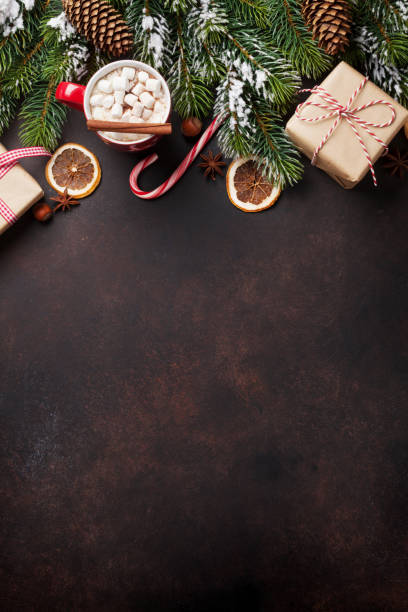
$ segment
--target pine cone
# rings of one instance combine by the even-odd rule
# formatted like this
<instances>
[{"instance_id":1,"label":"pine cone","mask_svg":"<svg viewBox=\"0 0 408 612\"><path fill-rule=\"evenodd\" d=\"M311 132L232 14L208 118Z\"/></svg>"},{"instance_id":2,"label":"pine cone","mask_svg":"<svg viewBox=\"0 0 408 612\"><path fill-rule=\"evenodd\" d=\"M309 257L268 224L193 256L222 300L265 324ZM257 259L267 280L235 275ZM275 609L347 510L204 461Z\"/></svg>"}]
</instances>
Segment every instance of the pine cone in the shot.
<instances>
[{"instance_id":1,"label":"pine cone","mask_svg":"<svg viewBox=\"0 0 408 612\"><path fill-rule=\"evenodd\" d=\"M104 0L62 0L63 6L69 20L76 29L96 47L117 57L121 56L129 52L133 44L133 40L131 32L119 12L114 9L109 3Z\"/></svg>"},{"instance_id":2,"label":"pine cone","mask_svg":"<svg viewBox=\"0 0 408 612\"><path fill-rule=\"evenodd\" d=\"M328 54L333 55L343 52L348 45L352 21L350 6L348 0L303 0L302 7L302 15L306 24L313 33L313 39L318 39L319 46L325 50Z\"/></svg>"}]
</instances>

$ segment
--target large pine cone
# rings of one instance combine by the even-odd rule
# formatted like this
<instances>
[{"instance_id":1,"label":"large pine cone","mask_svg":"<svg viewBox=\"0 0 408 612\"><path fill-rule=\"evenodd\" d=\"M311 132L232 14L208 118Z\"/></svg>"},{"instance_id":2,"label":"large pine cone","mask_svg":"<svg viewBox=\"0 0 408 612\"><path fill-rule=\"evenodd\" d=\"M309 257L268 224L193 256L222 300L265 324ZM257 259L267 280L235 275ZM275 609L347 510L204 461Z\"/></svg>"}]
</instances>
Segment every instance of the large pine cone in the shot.
<instances>
[{"instance_id":1,"label":"large pine cone","mask_svg":"<svg viewBox=\"0 0 408 612\"><path fill-rule=\"evenodd\" d=\"M69 20L76 29L96 47L108 53L117 57L121 56L127 53L131 50L133 43L133 37L127 25L119 12L114 9L109 3L104 0L62 0L63 6Z\"/></svg>"},{"instance_id":2,"label":"large pine cone","mask_svg":"<svg viewBox=\"0 0 408 612\"><path fill-rule=\"evenodd\" d=\"M348 0L303 0L302 5L302 14L306 24L312 30L313 38L318 40L318 45L331 55L335 55L345 50L349 43L349 37L351 29L352 19L350 6Z\"/></svg>"}]
</instances>

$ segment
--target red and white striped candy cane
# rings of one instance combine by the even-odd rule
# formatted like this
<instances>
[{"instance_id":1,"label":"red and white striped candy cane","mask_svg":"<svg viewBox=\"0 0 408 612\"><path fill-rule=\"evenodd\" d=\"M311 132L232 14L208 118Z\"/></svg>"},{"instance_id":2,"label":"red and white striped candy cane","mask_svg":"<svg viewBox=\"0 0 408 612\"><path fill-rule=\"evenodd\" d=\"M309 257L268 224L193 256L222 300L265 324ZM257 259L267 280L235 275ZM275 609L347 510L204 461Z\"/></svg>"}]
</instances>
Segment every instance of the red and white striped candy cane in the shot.
<instances>
[{"instance_id":1,"label":"red and white striped candy cane","mask_svg":"<svg viewBox=\"0 0 408 612\"><path fill-rule=\"evenodd\" d=\"M44 147L26 147L5 152L0 155L0 180L4 177L7 172L13 168L19 161L19 160L27 157L42 156L52 156ZM4 200L0 198L0 216L10 225L14 224L18 219L18 218L14 212L7 204Z\"/></svg>"},{"instance_id":2,"label":"red and white striped candy cane","mask_svg":"<svg viewBox=\"0 0 408 612\"><path fill-rule=\"evenodd\" d=\"M342 119L344 119L349 123L363 150L369 165L373 180L374 185L377 186L377 182L372 161L364 142L356 127L355 122L359 125L373 138L384 147L383 155L388 152L388 145L376 135L369 127L383 128L392 124L396 116L395 110L391 103L384 100L373 100L365 104L352 108L351 106L357 96L368 80L368 77L365 77L349 98L346 106L341 105L336 99L320 86L316 86L312 89L305 89L300 92L310 92L317 95L327 103L325 104L317 102L307 101L298 105L296 109L296 115L299 120L307 122L315 122L334 117L334 122L319 144L314 151L311 163L314 165L319 152L331 136ZM391 110L392 116L388 121L381 123L375 123L363 120L358 115L360 111L378 104L387 105ZM308 106L314 106L319 108L328 109L330 113L309 118L301 116L302 109Z\"/></svg>"},{"instance_id":3,"label":"red and white striped candy cane","mask_svg":"<svg viewBox=\"0 0 408 612\"><path fill-rule=\"evenodd\" d=\"M142 171L158 159L158 155L155 153L145 158L134 167L129 178L130 187L133 193L138 197L144 199L154 199L159 197L168 191L178 181L212 137L223 121L218 115L212 122L182 162L169 178L153 191L147 192L140 189L137 182L139 176Z\"/></svg>"}]
</instances>

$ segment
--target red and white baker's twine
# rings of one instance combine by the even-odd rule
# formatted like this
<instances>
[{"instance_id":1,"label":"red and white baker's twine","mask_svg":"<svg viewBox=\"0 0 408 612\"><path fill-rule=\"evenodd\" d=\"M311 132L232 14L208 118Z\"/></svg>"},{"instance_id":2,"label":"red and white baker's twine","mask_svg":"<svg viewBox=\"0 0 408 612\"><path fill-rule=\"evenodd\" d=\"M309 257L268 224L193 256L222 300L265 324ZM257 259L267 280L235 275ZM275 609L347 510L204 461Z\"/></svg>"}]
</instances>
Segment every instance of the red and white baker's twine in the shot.
<instances>
[{"instance_id":1,"label":"red and white baker's twine","mask_svg":"<svg viewBox=\"0 0 408 612\"><path fill-rule=\"evenodd\" d=\"M16 149L0 154L0 181L10 169L11 169L18 163L20 159L27 157L42 156L52 156L44 147L25 147L27 148ZM8 224L13 225L18 219L18 218L9 206L0 197L0 214Z\"/></svg>"},{"instance_id":2,"label":"red and white baker's twine","mask_svg":"<svg viewBox=\"0 0 408 612\"><path fill-rule=\"evenodd\" d=\"M133 193L140 198L145 199L154 199L159 197L168 191L181 177L196 158L201 151L212 137L223 121L218 115L212 122L183 161L167 180L162 183L159 187L149 192L144 191L139 188L137 181L140 174L144 169L153 163L158 159L158 155L155 153L145 158L134 167L129 178L130 187Z\"/></svg>"},{"instance_id":3,"label":"red and white baker's twine","mask_svg":"<svg viewBox=\"0 0 408 612\"><path fill-rule=\"evenodd\" d=\"M327 141L332 135L339 123L341 119L345 119L350 125L362 148L367 159L375 187L377 182L372 161L364 142L357 129L356 124L360 125L368 134L384 147L383 155L388 152L388 145L376 135L369 127L381 128L390 126L395 119L396 113L392 104L384 100L373 100L365 104L351 108L351 106L357 96L368 80L368 77L365 77L350 97L346 106L341 105L336 99L320 86L316 86L312 89L305 89L300 91L305 92L310 92L317 95L329 104L306 101L298 105L296 109L296 117L302 121L309 122L315 122L335 117L333 124L314 151L311 162L314 166L317 157L320 151ZM392 117L386 122L380 123L375 123L363 120L357 114L367 108L377 105L382 104L389 107L392 113ZM314 106L329 110L329 113L312 118L302 117L301 112L306 106Z\"/></svg>"}]
</instances>

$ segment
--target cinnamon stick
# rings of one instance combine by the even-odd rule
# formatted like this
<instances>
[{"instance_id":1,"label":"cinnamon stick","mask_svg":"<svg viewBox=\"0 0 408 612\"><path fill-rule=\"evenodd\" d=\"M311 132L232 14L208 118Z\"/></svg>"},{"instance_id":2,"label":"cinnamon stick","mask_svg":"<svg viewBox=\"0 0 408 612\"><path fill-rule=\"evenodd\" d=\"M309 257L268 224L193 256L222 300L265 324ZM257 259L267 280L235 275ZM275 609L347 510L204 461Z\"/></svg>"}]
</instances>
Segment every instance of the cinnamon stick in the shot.
<instances>
[{"instance_id":1,"label":"cinnamon stick","mask_svg":"<svg viewBox=\"0 0 408 612\"><path fill-rule=\"evenodd\" d=\"M109 131L121 133L127 133L161 135L170 135L172 132L172 123L134 123L110 121L94 120L87 120L87 126L89 130L96 131Z\"/></svg>"}]
</instances>

